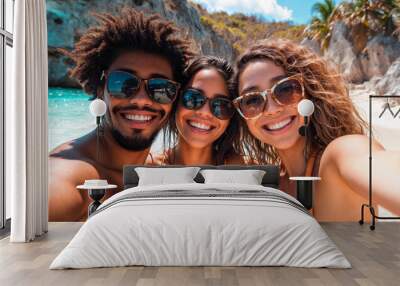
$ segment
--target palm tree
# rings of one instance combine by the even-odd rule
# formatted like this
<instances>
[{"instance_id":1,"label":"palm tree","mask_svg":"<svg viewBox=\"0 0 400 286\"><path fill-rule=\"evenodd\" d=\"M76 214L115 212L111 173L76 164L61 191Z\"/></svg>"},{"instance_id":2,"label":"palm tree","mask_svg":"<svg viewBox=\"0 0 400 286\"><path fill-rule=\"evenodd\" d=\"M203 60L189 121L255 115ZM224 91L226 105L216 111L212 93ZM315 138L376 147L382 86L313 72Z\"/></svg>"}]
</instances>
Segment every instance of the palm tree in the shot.
<instances>
[{"instance_id":1,"label":"palm tree","mask_svg":"<svg viewBox=\"0 0 400 286\"><path fill-rule=\"evenodd\" d=\"M323 2L319 2L315 3L312 7L312 14L314 15L311 20L311 24L306 28L305 33L307 36L320 42L322 49L327 49L331 35L333 17L335 16L336 10L336 6L334 0L324 0Z\"/></svg>"},{"instance_id":2,"label":"palm tree","mask_svg":"<svg viewBox=\"0 0 400 286\"><path fill-rule=\"evenodd\" d=\"M379 33L383 33L400 37L400 0L351 0L343 2L336 6L333 0L324 0L323 2L313 4L312 11L313 16L310 24L305 31L305 35L319 41L323 50L328 47L331 36L331 32L334 24L338 21L343 21L352 31L353 37L360 38L366 38L362 41L357 41L359 46L363 47L363 42L367 41L368 37Z\"/></svg>"}]
</instances>

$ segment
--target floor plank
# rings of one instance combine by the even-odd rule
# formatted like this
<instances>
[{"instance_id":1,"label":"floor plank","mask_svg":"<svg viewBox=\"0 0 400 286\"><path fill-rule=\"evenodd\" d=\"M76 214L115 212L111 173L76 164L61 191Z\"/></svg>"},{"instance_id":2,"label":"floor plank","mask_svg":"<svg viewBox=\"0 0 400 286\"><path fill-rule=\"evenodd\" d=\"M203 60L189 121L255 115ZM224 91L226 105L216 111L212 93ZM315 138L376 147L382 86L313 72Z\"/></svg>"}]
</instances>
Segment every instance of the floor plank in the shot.
<instances>
[{"instance_id":1,"label":"floor plank","mask_svg":"<svg viewBox=\"0 0 400 286\"><path fill-rule=\"evenodd\" d=\"M178 286L182 285L205 286L225 285L230 286L300 285L311 286L317 285L396 286L400 285L398 273L400 273L400 222L379 222L375 231L370 231L368 225L360 226L355 223L326 223L321 225L331 238L343 252L352 264L353 269L315 269L280 267L128 267L75 270L65 270L49 271L48 267L57 254L63 249L80 227L82 223L50 223L48 233L31 243L10 243L8 238L0 239L0 286L34 285L64 285L68 286L77 285L125 285L148 286Z\"/></svg>"}]
</instances>

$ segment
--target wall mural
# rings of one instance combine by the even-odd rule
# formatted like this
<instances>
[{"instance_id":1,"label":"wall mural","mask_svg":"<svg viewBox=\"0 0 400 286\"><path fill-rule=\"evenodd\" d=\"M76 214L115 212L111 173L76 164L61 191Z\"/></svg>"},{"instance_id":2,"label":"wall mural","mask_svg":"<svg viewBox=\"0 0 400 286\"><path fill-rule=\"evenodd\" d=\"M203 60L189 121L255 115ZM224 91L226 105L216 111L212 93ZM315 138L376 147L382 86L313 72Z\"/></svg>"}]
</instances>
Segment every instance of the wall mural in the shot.
<instances>
[{"instance_id":1,"label":"wall mural","mask_svg":"<svg viewBox=\"0 0 400 286\"><path fill-rule=\"evenodd\" d=\"M109 188L102 201L123 190L123 165L130 165L276 165L279 169L279 190L298 198L298 183L294 177L315 178L312 212L318 221L359 221L361 205L368 200L368 95L373 94L399 94L400 44L397 34L377 24L380 19L372 19L368 28L337 18L326 24L331 31L323 36L317 29L318 17L308 26L285 22L269 22L258 17L208 11L198 4L187 1L67 1L47 0L49 50L49 220L54 221L86 221L91 200L86 189L76 189L87 180L106 180ZM374 101L374 168L373 179L374 203L380 206L378 213L400 215L400 189L393 187L400 185L400 153L399 99L383 99Z\"/></svg>"}]
</instances>

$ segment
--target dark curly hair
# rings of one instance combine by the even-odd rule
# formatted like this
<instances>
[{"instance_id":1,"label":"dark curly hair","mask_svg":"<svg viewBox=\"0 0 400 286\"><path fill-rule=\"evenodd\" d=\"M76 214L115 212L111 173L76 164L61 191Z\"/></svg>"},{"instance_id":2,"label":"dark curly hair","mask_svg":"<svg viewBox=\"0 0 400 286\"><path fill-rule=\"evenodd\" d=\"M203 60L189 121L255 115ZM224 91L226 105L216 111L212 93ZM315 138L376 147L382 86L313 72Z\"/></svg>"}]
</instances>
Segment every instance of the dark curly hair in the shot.
<instances>
[{"instance_id":1,"label":"dark curly hair","mask_svg":"<svg viewBox=\"0 0 400 286\"><path fill-rule=\"evenodd\" d=\"M199 56L192 61L184 72L183 75L182 85L184 89L199 70L208 69L215 69L224 79L226 81L229 93L228 97L233 100L232 85L231 81L234 74L234 71L231 65L225 59L213 56ZM239 118L236 112L235 112L228 126L222 136L217 139L213 144L214 157L217 165L224 164L226 158L236 153L233 145L239 127ZM164 145L165 147L174 151L172 143L177 141L179 135L176 124L175 116L170 116L169 120L166 126L164 134ZM171 114L175 114L178 107L179 99L174 102L171 113ZM175 155L172 153L169 157L169 164L174 164Z\"/></svg>"},{"instance_id":2,"label":"dark curly hair","mask_svg":"<svg viewBox=\"0 0 400 286\"><path fill-rule=\"evenodd\" d=\"M132 8L123 7L118 15L113 15L106 13L93 13L99 22L98 26L91 27L87 31L79 40L72 51L60 50L63 54L68 56L76 66L69 71L71 76L77 79L87 93L96 96L97 87L101 84L101 76L103 71L107 70L112 63L122 50L142 50L151 53L161 55L168 59L172 66L175 81L181 81L181 75L186 66L187 62L195 55L191 43L172 22L163 19L160 15L156 14L147 15Z\"/></svg>"}]
</instances>

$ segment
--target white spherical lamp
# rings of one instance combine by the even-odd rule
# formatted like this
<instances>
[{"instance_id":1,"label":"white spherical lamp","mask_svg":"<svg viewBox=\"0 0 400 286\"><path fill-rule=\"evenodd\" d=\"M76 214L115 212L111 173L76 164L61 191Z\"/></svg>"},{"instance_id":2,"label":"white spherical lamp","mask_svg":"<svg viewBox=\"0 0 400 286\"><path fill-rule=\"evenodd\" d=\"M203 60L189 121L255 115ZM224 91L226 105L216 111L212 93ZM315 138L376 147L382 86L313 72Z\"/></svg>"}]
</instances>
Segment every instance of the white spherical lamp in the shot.
<instances>
[{"instance_id":1,"label":"white spherical lamp","mask_svg":"<svg viewBox=\"0 0 400 286\"><path fill-rule=\"evenodd\" d=\"M106 105L104 101L100 99L94 99L90 104L89 109L91 114L96 117L100 117L104 115L106 112Z\"/></svg>"},{"instance_id":2,"label":"white spherical lamp","mask_svg":"<svg viewBox=\"0 0 400 286\"><path fill-rule=\"evenodd\" d=\"M310 116L313 114L314 110L314 105L312 101L308 99L304 99L300 101L298 105L298 111L301 116Z\"/></svg>"}]
</instances>

